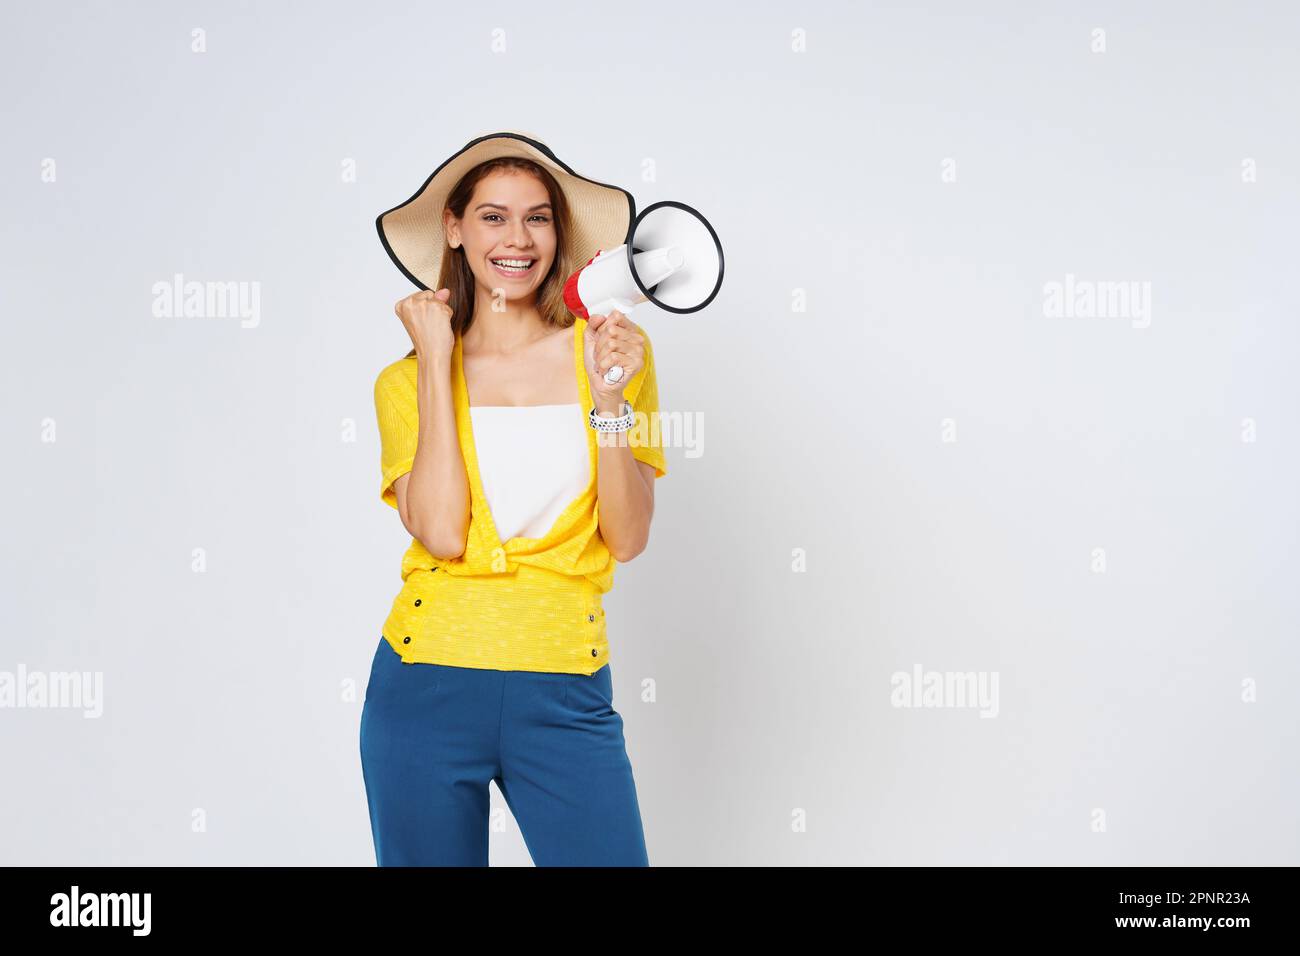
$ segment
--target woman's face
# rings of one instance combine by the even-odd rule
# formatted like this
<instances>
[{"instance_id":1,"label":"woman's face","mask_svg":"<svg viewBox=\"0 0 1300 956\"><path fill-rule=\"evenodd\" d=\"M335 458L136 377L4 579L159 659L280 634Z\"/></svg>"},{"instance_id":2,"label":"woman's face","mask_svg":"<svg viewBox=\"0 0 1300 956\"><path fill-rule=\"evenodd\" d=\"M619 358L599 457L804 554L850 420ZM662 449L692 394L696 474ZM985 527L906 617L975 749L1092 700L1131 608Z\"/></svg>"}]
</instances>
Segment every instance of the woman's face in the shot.
<instances>
[{"instance_id":1,"label":"woman's face","mask_svg":"<svg viewBox=\"0 0 1300 956\"><path fill-rule=\"evenodd\" d=\"M457 220L449 215L446 228L449 240L460 243L481 293L492 297L499 291L508 300L532 298L555 260L557 239L551 203L546 187L535 176L519 171L497 170L477 182L463 219ZM527 268L516 268L526 261Z\"/></svg>"}]
</instances>

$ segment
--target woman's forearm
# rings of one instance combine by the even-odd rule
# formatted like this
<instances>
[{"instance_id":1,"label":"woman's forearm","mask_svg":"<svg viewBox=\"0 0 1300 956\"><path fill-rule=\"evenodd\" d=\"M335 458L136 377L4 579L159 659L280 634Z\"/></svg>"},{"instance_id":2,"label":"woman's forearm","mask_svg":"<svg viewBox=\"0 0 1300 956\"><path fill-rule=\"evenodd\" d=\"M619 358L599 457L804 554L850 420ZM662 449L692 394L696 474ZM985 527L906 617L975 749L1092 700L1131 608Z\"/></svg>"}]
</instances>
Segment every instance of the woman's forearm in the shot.
<instances>
[{"instance_id":1,"label":"woman's forearm","mask_svg":"<svg viewBox=\"0 0 1300 956\"><path fill-rule=\"evenodd\" d=\"M628 433L598 433L598 474L597 479L599 528L607 548L618 562L628 562L641 553L647 544L653 511L653 494L642 473L642 469L627 443ZM620 412L617 408L602 409L598 406L597 413L611 415Z\"/></svg>"},{"instance_id":2,"label":"woman's forearm","mask_svg":"<svg viewBox=\"0 0 1300 956\"><path fill-rule=\"evenodd\" d=\"M460 447L450 375L450 354L436 354L431 356L417 355L417 402L419 423L417 448L406 489L409 529L434 557L453 558L463 553L470 519L470 496L466 467Z\"/></svg>"}]
</instances>

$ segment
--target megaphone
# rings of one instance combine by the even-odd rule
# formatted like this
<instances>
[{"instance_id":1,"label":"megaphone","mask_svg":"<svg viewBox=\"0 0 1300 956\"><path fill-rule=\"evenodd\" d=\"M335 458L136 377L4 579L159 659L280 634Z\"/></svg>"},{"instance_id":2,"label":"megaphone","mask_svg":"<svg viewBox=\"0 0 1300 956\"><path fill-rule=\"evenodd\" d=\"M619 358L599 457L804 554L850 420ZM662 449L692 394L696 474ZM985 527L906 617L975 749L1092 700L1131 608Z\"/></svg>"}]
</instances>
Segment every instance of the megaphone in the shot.
<instances>
[{"instance_id":1,"label":"megaphone","mask_svg":"<svg viewBox=\"0 0 1300 956\"><path fill-rule=\"evenodd\" d=\"M685 314L701 310L712 301L721 286L724 270L723 252L715 230L699 212L681 202L663 201L650 205L634 219L624 244L608 251L603 250L567 279L564 289L564 300L571 312L585 319L615 309L626 312L639 302L650 301L669 312ZM604 381L612 385L620 381L625 370L617 364L605 372Z\"/></svg>"}]
</instances>

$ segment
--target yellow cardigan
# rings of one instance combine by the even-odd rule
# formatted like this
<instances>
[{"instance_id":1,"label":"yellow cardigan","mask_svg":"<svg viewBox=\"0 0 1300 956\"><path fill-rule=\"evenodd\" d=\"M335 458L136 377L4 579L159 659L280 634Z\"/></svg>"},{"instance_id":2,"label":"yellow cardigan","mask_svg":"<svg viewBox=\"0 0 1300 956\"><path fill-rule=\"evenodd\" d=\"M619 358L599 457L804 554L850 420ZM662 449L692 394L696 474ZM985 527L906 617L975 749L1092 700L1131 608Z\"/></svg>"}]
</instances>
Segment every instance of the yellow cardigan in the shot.
<instances>
[{"instance_id":1,"label":"yellow cardigan","mask_svg":"<svg viewBox=\"0 0 1300 956\"><path fill-rule=\"evenodd\" d=\"M455 559L434 558L415 537L402 558L402 585L381 632L404 662L428 662L464 667L591 674L608 662L609 654L601 596L612 588L615 562L598 529L597 434L585 421L593 402L583 360L584 319L575 317L574 358L580 397L580 423L588 438L590 477L585 491L567 506L544 537L501 540L491 518L478 471L463 365L461 336L456 336L451 361L451 381L459 441L471 493L471 520L464 553ZM417 360L412 355L384 367L375 382L375 401L381 444L381 500L397 509L393 481L411 470L418 439ZM644 364L623 391L636 413L636 425L626 434L633 456L654 466L656 478L667 474L658 414L658 393L650 337L638 326L644 341Z\"/></svg>"}]
</instances>

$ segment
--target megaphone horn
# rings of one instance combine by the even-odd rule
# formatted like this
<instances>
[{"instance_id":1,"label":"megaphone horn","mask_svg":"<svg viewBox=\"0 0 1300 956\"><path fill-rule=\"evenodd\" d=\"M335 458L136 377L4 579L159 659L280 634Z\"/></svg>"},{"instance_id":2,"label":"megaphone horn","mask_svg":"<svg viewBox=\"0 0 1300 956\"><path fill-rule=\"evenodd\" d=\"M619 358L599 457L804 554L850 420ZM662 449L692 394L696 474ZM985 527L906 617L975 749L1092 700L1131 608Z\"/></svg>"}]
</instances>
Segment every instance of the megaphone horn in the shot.
<instances>
[{"instance_id":1,"label":"megaphone horn","mask_svg":"<svg viewBox=\"0 0 1300 956\"><path fill-rule=\"evenodd\" d=\"M624 244L610 251L602 251L565 281L564 298L569 310L584 318L616 310L627 312L639 302L650 301L668 311L684 315L707 307L720 289L724 271L723 249L713 228L699 212L681 202L663 201L650 205L635 218ZM611 386L621 380L624 369L613 365L603 377Z\"/></svg>"}]
</instances>

